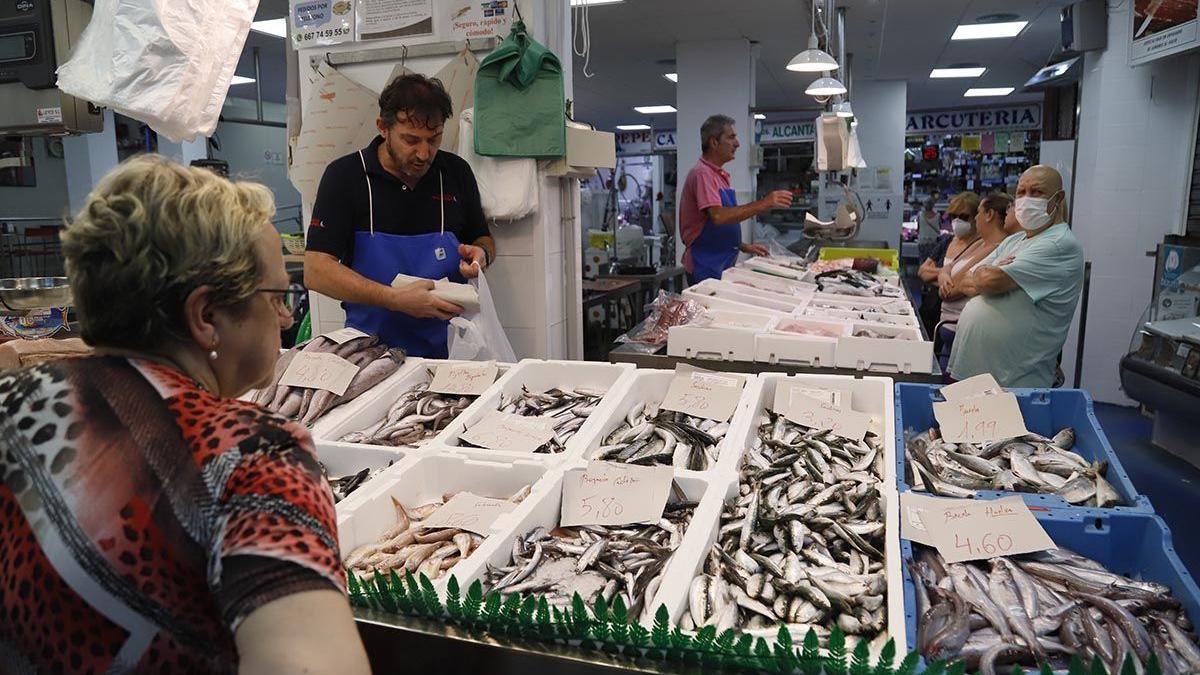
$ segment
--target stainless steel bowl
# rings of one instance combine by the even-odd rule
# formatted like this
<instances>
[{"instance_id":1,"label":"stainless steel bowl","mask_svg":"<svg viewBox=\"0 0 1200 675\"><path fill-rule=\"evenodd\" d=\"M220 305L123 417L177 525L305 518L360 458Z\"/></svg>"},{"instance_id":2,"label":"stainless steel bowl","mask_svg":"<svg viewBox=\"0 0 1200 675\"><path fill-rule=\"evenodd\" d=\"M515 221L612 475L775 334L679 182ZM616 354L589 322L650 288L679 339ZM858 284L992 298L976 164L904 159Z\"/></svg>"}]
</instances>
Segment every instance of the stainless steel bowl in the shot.
<instances>
[{"instance_id":1,"label":"stainless steel bowl","mask_svg":"<svg viewBox=\"0 0 1200 675\"><path fill-rule=\"evenodd\" d=\"M63 308L71 306L73 302L70 284L66 277L31 277L0 279L0 308L12 311L22 311L45 308Z\"/></svg>"}]
</instances>

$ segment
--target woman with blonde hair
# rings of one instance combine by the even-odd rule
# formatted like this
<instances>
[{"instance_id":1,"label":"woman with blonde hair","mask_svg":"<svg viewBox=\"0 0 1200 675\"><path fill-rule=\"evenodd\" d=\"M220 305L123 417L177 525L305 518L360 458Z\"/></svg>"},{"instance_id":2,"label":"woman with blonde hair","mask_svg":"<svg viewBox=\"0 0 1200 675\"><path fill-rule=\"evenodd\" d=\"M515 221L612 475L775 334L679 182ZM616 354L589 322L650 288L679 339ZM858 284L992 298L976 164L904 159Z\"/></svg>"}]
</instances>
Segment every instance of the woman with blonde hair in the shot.
<instances>
[{"instance_id":1,"label":"woman with blonde hair","mask_svg":"<svg viewBox=\"0 0 1200 675\"><path fill-rule=\"evenodd\" d=\"M292 324L280 239L270 222L274 209L271 193L259 184L231 182L203 169L185 167L149 154L122 163L99 183L63 234L63 250L84 340L97 349L95 356L0 373L0 617L0 672L369 672L345 595L345 578L339 560L333 502L305 429L236 398L271 379L282 331Z\"/></svg>"}]
</instances>

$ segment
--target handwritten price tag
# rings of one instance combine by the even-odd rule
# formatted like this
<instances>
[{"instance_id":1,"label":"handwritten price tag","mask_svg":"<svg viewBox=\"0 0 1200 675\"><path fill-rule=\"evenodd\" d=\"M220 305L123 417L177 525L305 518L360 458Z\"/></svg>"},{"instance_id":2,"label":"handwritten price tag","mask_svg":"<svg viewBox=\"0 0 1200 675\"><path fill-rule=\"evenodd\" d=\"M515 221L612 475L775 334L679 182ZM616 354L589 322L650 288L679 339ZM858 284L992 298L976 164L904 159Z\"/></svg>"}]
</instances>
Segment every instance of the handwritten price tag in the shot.
<instances>
[{"instance_id":1,"label":"handwritten price tag","mask_svg":"<svg viewBox=\"0 0 1200 675\"><path fill-rule=\"evenodd\" d=\"M495 380L498 369L495 361L454 364L444 364L439 366L429 387L430 392L458 395L479 395L488 389Z\"/></svg>"},{"instance_id":2,"label":"handwritten price tag","mask_svg":"<svg viewBox=\"0 0 1200 675\"><path fill-rule=\"evenodd\" d=\"M483 497L467 492L460 492L439 508L422 523L425 528L449 528L460 529L486 536L495 520L514 509L518 505L508 500Z\"/></svg>"},{"instance_id":3,"label":"handwritten price tag","mask_svg":"<svg viewBox=\"0 0 1200 675\"><path fill-rule=\"evenodd\" d=\"M987 443L1028 434L1015 396L1011 393L998 393L971 397L959 400L933 403L933 410L944 440L951 443Z\"/></svg>"},{"instance_id":4,"label":"handwritten price tag","mask_svg":"<svg viewBox=\"0 0 1200 675\"><path fill-rule=\"evenodd\" d=\"M861 441L872 424L871 417L865 413L837 408L831 403L822 401L803 394L791 396L789 404L784 413L785 418L800 425L815 429L826 429L838 436L856 441Z\"/></svg>"},{"instance_id":5,"label":"handwritten price tag","mask_svg":"<svg viewBox=\"0 0 1200 675\"><path fill-rule=\"evenodd\" d=\"M991 558L1052 549L1057 547L1020 497L1008 497L996 500L972 500L925 498L915 503L905 493L902 497L902 507L906 512L917 511L919 515L917 519L925 529L917 541L925 540L936 548L948 563ZM905 529L905 523L913 519L910 515L902 520L902 531L911 536L913 528Z\"/></svg>"},{"instance_id":6,"label":"handwritten price tag","mask_svg":"<svg viewBox=\"0 0 1200 675\"><path fill-rule=\"evenodd\" d=\"M325 334L324 337L338 344L344 344L348 341L362 337L369 337L367 333L354 328L347 327Z\"/></svg>"},{"instance_id":7,"label":"handwritten price tag","mask_svg":"<svg viewBox=\"0 0 1200 675\"><path fill-rule=\"evenodd\" d=\"M836 389L829 389L781 381L776 388L772 410L778 413L786 413L791 401L794 396L803 395L828 403L838 409L843 408L843 401L849 399L849 393Z\"/></svg>"},{"instance_id":8,"label":"handwritten price tag","mask_svg":"<svg viewBox=\"0 0 1200 675\"><path fill-rule=\"evenodd\" d=\"M692 368L687 366L679 366L666 394L661 408L720 422L728 421L736 409L745 381L745 377L729 374L719 374Z\"/></svg>"},{"instance_id":9,"label":"handwritten price tag","mask_svg":"<svg viewBox=\"0 0 1200 675\"><path fill-rule=\"evenodd\" d=\"M661 518L670 490L673 477L673 468L669 466L656 466L650 467L604 462L590 462L585 469L576 469L566 472L563 485L561 526L600 525L611 526L655 523Z\"/></svg>"},{"instance_id":10,"label":"handwritten price tag","mask_svg":"<svg viewBox=\"0 0 1200 675\"><path fill-rule=\"evenodd\" d=\"M945 400L951 402L982 395L991 395L1003 393L1003 390L993 376L989 373L984 373L942 387L940 391Z\"/></svg>"},{"instance_id":11,"label":"handwritten price tag","mask_svg":"<svg viewBox=\"0 0 1200 675\"><path fill-rule=\"evenodd\" d=\"M477 446L489 449L531 453L552 439L554 435L552 421L536 417L526 417L498 411L491 411L476 424L462 434L461 438Z\"/></svg>"},{"instance_id":12,"label":"handwritten price tag","mask_svg":"<svg viewBox=\"0 0 1200 675\"><path fill-rule=\"evenodd\" d=\"M329 353L314 352L297 352L279 381L281 385L329 391L339 396L343 395L360 368L340 357Z\"/></svg>"}]
</instances>

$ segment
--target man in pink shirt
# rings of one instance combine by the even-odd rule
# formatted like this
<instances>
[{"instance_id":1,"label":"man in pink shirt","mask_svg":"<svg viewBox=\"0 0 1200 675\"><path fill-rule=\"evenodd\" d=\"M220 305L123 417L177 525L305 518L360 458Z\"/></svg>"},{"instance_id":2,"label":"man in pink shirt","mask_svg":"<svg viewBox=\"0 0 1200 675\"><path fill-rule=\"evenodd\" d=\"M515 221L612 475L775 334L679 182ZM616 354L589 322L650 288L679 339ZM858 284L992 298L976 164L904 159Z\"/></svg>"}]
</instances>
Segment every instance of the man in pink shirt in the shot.
<instances>
[{"instance_id":1,"label":"man in pink shirt","mask_svg":"<svg viewBox=\"0 0 1200 675\"><path fill-rule=\"evenodd\" d=\"M743 206L737 205L729 174L721 167L733 159L739 146L733 119L723 115L712 115L701 126L702 158L687 174L680 199L680 234L685 247L683 262L692 284L711 278L717 278L736 261L739 251L754 255L767 255L767 249L761 245L741 243L740 222L771 209L790 207L793 194L786 190L773 191L764 198Z\"/></svg>"}]
</instances>

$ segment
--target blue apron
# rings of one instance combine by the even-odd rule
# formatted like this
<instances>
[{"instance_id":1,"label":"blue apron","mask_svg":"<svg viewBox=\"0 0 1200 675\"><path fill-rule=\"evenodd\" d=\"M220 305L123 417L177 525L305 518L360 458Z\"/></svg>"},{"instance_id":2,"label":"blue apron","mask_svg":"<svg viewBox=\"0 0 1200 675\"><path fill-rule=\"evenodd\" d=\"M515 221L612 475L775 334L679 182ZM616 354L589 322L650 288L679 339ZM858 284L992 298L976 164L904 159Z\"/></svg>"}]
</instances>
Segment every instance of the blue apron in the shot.
<instances>
[{"instance_id":1,"label":"blue apron","mask_svg":"<svg viewBox=\"0 0 1200 675\"><path fill-rule=\"evenodd\" d=\"M692 282L697 283L710 278L719 278L724 270L730 268L736 262L741 242L741 233L740 222L726 225L717 225L708 219L697 238L691 243L691 258L693 266ZM732 188L720 188L721 206L728 207L737 205L735 193Z\"/></svg>"},{"instance_id":2,"label":"blue apron","mask_svg":"<svg viewBox=\"0 0 1200 675\"><path fill-rule=\"evenodd\" d=\"M440 232L417 235L394 235L374 232L373 203L370 178L366 171L365 158L359 151L368 188L370 232L355 232L355 247L351 268L364 277L389 287L398 273L435 280L446 278L460 282L465 281L459 271L460 256L458 252L459 242L455 234L444 231L444 206ZM390 346L403 348L410 357L446 358L448 354L447 339L448 321L431 318L420 318L374 306L347 302L343 304L346 314L346 325L378 337Z\"/></svg>"}]
</instances>

